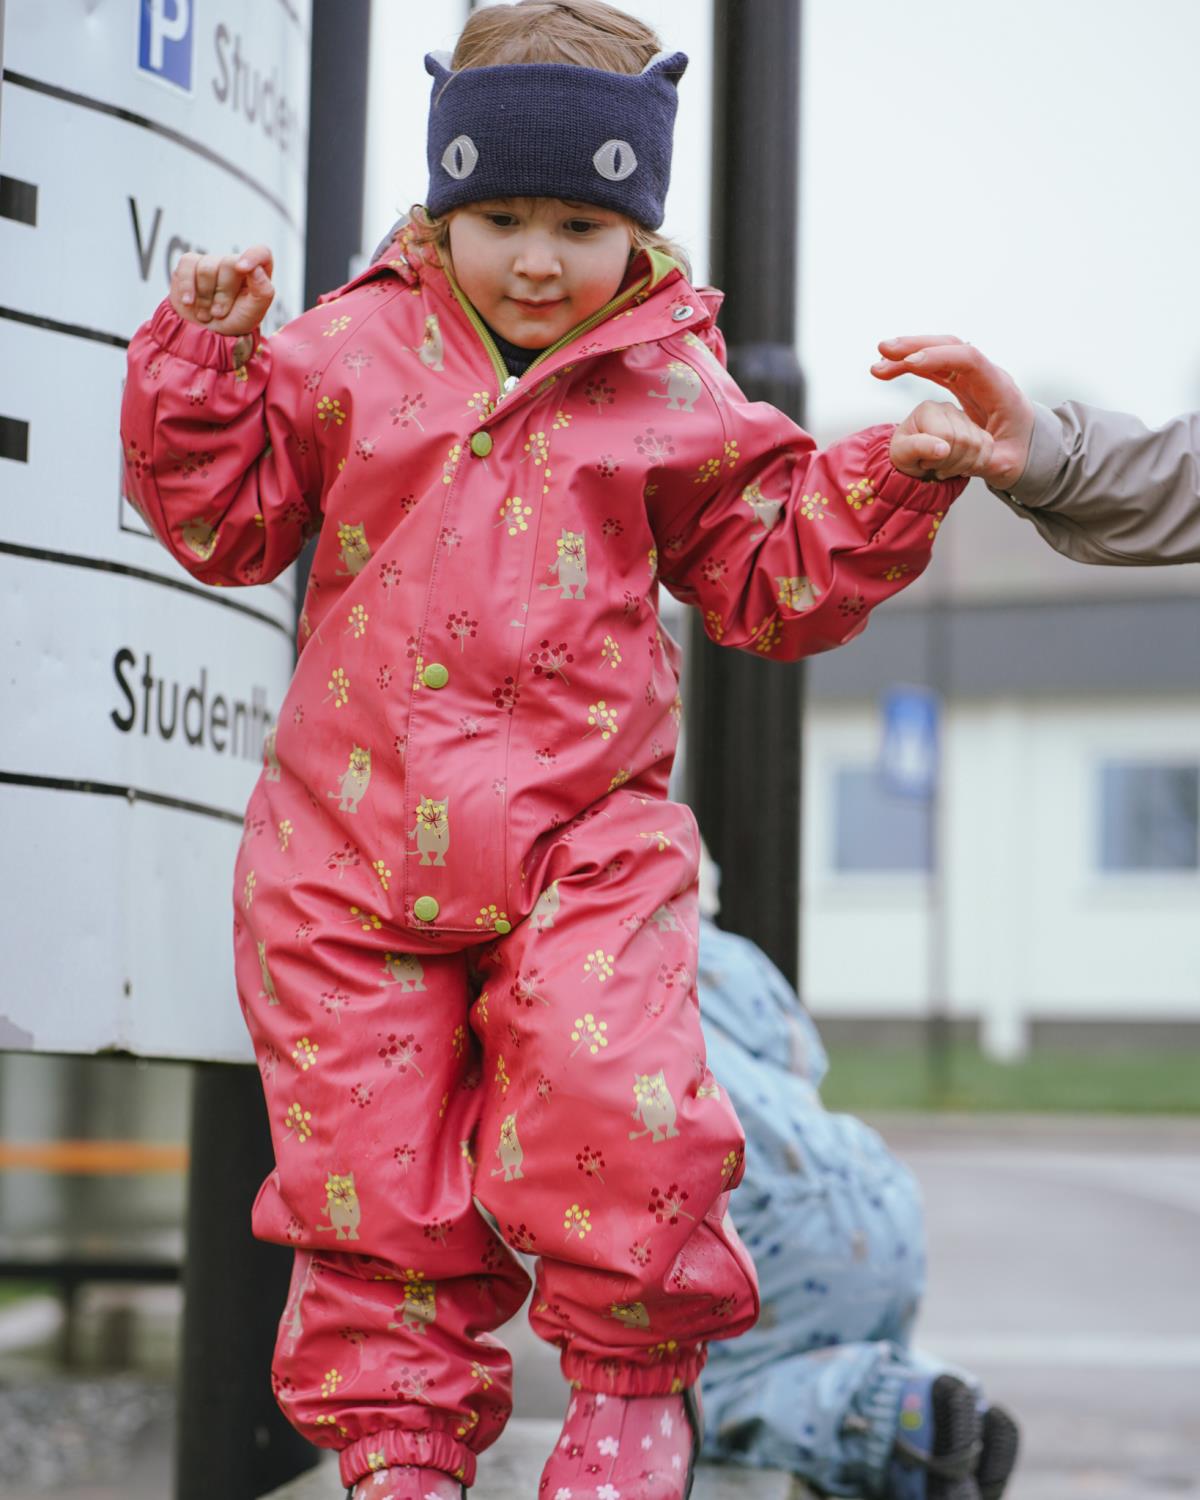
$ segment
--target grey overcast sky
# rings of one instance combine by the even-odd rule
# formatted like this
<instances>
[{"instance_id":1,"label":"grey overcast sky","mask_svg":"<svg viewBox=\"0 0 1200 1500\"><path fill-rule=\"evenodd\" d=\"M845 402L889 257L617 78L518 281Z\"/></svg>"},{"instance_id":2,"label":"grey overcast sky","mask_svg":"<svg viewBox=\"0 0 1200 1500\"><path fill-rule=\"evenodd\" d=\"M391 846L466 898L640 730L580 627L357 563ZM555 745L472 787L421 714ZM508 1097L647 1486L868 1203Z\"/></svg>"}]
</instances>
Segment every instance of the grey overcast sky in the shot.
<instances>
[{"instance_id":1,"label":"grey overcast sky","mask_svg":"<svg viewBox=\"0 0 1200 1500\"><path fill-rule=\"evenodd\" d=\"M861 416L869 400L860 370L877 337L921 330L953 332L973 341L1045 399L1075 397L1138 411L1152 421L1200 404L1200 330L1196 316L1200 115L1196 88L1200 11L1196 0L902 0L807 0L804 72L804 254L800 344L813 382L809 421L822 429Z\"/></svg>"}]
</instances>

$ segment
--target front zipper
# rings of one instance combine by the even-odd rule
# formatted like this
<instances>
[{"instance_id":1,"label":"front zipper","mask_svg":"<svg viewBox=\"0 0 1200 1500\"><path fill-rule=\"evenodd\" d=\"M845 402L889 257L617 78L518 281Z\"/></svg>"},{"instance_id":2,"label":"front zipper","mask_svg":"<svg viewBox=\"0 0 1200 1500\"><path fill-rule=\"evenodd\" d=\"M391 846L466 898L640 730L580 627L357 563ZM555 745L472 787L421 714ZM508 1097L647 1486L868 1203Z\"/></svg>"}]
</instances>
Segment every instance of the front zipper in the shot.
<instances>
[{"instance_id":1,"label":"front zipper","mask_svg":"<svg viewBox=\"0 0 1200 1500\"><path fill-rule=\"evenodd\" d=\"M636 284L610 301L603 307L542 352L533 360L525 373L527 374L543 362L559 352L573 340L588 332L606 319L625 302L638 296L650 283L650 275L648 274Z\"/></svg>"},{"instance_id":2,"label":"front zipper","mask_svg":"<svg viewBox=\"0 0 1200 1500\"><path fill-rule=\"evenodd\" d=\"M448 264L444 264L443 269L453 293L460 306L479 336L492 364L498 387L498 400L504 396L506 383L510 377L500 354L485 324L474 307L460 290Z\"/></svg>"},{"instance_id":3,"label":"front zipper","mask_svg":"<svg viewBox=\"0 0 1200 1500\"><path fill-rule=\"evenodd\" d=\"M448 282L456 299L480 338L492 364L498 384L497 405L513 391L522 377L510 375L486 325L474 307L461 291L449 267L443 266ZM652 277L648 273L634 285L622 292L538 355L527 368L526 375L567 346L570 342L588 332L606 319L627 301L637 297L650 283Z\"/></svg>"}]
</instances>

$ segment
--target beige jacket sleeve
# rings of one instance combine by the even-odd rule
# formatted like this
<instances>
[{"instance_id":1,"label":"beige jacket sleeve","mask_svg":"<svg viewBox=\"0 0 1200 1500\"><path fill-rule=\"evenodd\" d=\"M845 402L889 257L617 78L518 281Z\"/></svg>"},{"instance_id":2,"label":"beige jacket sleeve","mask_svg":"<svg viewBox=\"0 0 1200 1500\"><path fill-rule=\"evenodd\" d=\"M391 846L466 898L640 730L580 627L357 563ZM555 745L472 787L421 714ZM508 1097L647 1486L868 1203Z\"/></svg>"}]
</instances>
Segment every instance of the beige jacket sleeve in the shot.
<instances>
[{"instance_id":1,"label":"beige jacket sleeve","mask_svg":"<svg viewBox=\"0 0 1200 1500\"><path fill-rule=\"evenodd\" d=\"M1104 565L1163 565L1200 561L1200 412L1186 414L1153 431L1133 416L1069 402L1052 410L1038 405L1027 468L1011 492L994 491L1018 514L1032 522L1049 545L1076 562Z\"/></svg>"}]
</instances>

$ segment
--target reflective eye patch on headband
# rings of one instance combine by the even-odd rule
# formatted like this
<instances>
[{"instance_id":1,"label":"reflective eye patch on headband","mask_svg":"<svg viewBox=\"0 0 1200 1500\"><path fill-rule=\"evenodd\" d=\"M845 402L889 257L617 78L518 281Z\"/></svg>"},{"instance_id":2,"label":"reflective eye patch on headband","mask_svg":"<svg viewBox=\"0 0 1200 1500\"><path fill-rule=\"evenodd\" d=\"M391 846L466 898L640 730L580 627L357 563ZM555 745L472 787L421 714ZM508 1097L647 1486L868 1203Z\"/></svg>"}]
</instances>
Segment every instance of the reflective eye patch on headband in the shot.
<instances>
[{"instance_id":1,"label":"reflective eye patch on headband","mask_svg":"<svg viewBox=\"0 0 1200 1500\"><path fill-rule=\"evenodd\" d=\"M558 63L508 64L451 72L446 54L427 54L424 65L433 79L427 141L429 179L426 206L435 217L467 203L502 197L553 197L606 207L652 230L661 226L669 179L678 82L688 65L685 53L659 54L636 76Z\"/></svg>"}]
</instances>

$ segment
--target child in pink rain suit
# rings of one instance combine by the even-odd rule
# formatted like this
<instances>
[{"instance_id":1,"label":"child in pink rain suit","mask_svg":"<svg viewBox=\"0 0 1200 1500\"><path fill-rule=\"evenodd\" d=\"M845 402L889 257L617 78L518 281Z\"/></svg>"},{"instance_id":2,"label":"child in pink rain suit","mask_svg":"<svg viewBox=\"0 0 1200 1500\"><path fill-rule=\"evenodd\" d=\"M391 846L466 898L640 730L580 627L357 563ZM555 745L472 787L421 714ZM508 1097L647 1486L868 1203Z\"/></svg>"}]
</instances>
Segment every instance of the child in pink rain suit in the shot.
<instances>
[{"instance_id":1,"label":"child in pink rain suit","mask_svg":"<svg viewBox=\"0 0 1200 1500\"><path fill-rule=\"evenodd\" d=\"M267 341L256 332L271 297L269 251L181 260L168 298L132 341L122 424L130 495L162 541L197 579L225 586L269 581L319 536L301 619L298 664L249 807L235 882L236 979L264 1081L277 1163L254 1207L255 1234L296 1249L273 1375L281 1407L311 1441L340 1450L342 1481L376 1497L456 1495L510 1412L511 1359L491 1333L520 1307L529 1282L512 1249L539 1257L531 1318L575 1389L542 1493L671 1498L686 1493L695 1443L693 1388L709 1341L744 1331L758 1311L754 1270L725 1212L744 1165L739 1122L706 1065L696 999L696 822L666 791L680 723L679 652L656 615L659 584L700 608L712 639L783 662L837 646L862 630L870 610L922 571L944 511L962 486L909 477L976 456L956 409L923 408L900 429L872 428L821 452L786 416L746 399L724 370L716 293L695 291L659 238L681 53L664 58L648 30L595 1L567 8L533 0L476 14L449 69L432 56L429 202L367 270Z\"/></svg>"}]
</instances>

